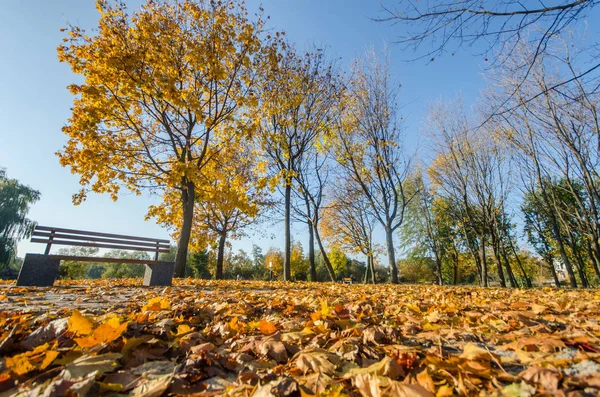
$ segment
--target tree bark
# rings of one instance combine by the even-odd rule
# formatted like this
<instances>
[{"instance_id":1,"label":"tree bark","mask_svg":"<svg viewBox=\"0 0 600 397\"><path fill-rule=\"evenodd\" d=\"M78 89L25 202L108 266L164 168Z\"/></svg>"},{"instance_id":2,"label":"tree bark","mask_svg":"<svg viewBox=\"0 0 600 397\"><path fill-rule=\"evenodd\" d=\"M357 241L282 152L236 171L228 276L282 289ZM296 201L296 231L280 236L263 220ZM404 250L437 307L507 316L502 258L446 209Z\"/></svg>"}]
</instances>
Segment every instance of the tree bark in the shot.
<instances>
[{"instance_id":1,"label":"tree bark","mask_svg":"<svg viewBox=\"0 0 600 397\"><path fill-rule=\"evenodd\" d=\"M215 279L219 280L223 279L223 272L224 256L224 252L226 240L227 232L222 232L220 235L218 246L216 266L216 270Z\"/></svg>"},{"instance_id":2,"label":"tree bark","mask_svg":"<svg viewBox=\"0 0 600 397\"><path fill-rule=\"evenodd\" d=\"M580 250L579 250L571 233L569 240L570 245L572 253L575 258L577 266L577 270L580 278L582 287L587 289L589 286L587 278L585 271L585 264L581 256Z\"/></svg>"},{"instance_id":3,"label":"tree bark","mask_svg":"<svg viewBox=\"0 0 600 397\"><path fill-rule=\"evenodd\" d=\"M511 248L516 260L519 267L520 268L524 278L525 278L526 285L529 289L533 287L532 281L528 274L527 274L522 262L519 257L511 238L509 236L509 241ZM555 269L552 266L553 270ZM555 270L554 273L555 275Z\"/></svg>"},{"instance_id":4,"label":"tree bark","mask_svg":"<svg viewBox=\"0 0 600 397\"><path fill-rule=\"evenodd\" d=\"M591 253L591 257L594 269L598 278L600 279L600 244L599 244L597 239L592 235L591 236L591 245L590 249ZM588 240L588 244L590 244L589 242Z\"/></svg>"},{"instance_id":5,"label":"tree bark","mask_svg":"<svg viewBox=\"0 0 600 397\"><path fill-rule=\"evenodd\" d=\"M370 268L371 260L370 256L367 256L367 261L365 273L363 283L366 284L368 283L368 279Z\"/></svg>"},{"instance_id":6,"label":"tree bark","mask_svg":"<svg viewBox=\"0 0 600 397\"><path fill-rule=\"evenodd\" d=\"M440 257L436 251L435 255L436 267L437 271L438 285L443 285L442 268L442 262Z\"/></svg>"},{"instance_id":7,"label":"tree bark","mask_svg":"<svg viewBox=\"0 0 600 397\"><path fill-rule=\"evenodd\" d=\"M552 255L548 254L544 259L547 263L548 264L555 283L555 286L559 288L560 286L560 281L558 277L558 275L554 266L554 259Z\"/></svg>"},{"instance_id":8,"label":"tree bark","mask_svg":"<svg viewBox=\"0 0 600 397\"><path fill-rule=\"evenodd\" d=\"M285 242L284 256L283 277L283 281L291 281L291 184L288 182L286 182L285 193L285 217L284 221L285 225L285 230L284 234Z\"/></svg>"},{"instance_id":9,"label":"tree bark","mask_svg":"<svg viewBox=\"0 0 600 397\"><path fill-rule=\"evenodd\" d=\"M506 287L506 282L503 270L501 261L499 257L498 251L498 247L497 240L496 242L493 233L492 235L492 242L494 263L496 264L498 276L499 278L500 286L504 288Z\"/></svg>"},{"instance_id":10,"label":"tree bark","mask_svg":"<svg viewBox=\"0 0 600 397\"><path fill-rule=\"evenodd\" d=\"M485 248L485 235L481 233L480 238L480 248L479 253L482 272L481 273L481 278L482 276L481 282L484 287L488 287L488 277L486 255Z\"/></svg>"},{"instance_id":11,"label":"tree bark","mask_svg":"<svg viewBox=\"0 0 600 397\"><path fill-rule=\"evenodd\" d=\"M319 232L317 227L314 227L314 234L325 264L327 270L329 275L332 282L335 282L335 273L330 261L327 255L321 240Z\"/></svg>"},{"instance_id":12,"label":"tree bark","mask_svg":"<svg viewBox=\"0 0 600 397\"><path fill-rule=\"evenodd\" d=\"M395 257L395 253L393 241L393 233L390 228L386 228L386 241L388 256L389 263L391 276L391 282L398 285L399 279L399 271L396 262Z\"/></svg>"},{"instance_id":13,"label":"tree bark","mask_svg":"<svg viewBox=\"0 0 600 397\"><path fill-rule=\"evenodd\" d=\"M374 265L374 260L373 256L370 256L371 277L372 284L376 284L377 280L376 279L376 275Z\"/></svg>"},{"instance_id":14,"label":"tree bark","mask_svg":"<svg viewBox=\"0 0 600 397\"><path fill-rule=\"evenodd\" d=\"M511 284L511 287L516 288L520 287L516 279L512 270L506 249L503 244L500 248L501 258L504 262L506 272L509 277L509 280ZM527 285L529 286L528 278L522 266L521 267L522 273Z\"/></svg>"},{"instance_id":15,"label":"tree bark","mask_svg":"<svg viewBox=\"0 0 600 397\"><path fill-rule=\"evenodd\" d=\"M191 230L193 221L195 198L195 188L194 184L190 182L185 182L183 188L181 198L183 213L183 221L180 234L174 268L174 277L184 278L186 268L189 242L191 235Z\"/></svg>"},{"instance_id":16,"label":"tree bark","mask_svg":"<svg viewBox=\"0 0 600 397\"><path fill-rule=\"evenodd\" d=\"M314 231L311 223L309 221L308 225L309 239L309 254L310 276L310 280L313 282L319 281L317 279L316 264L315 260L314 239Z\"/></svg>"}]
</instances>

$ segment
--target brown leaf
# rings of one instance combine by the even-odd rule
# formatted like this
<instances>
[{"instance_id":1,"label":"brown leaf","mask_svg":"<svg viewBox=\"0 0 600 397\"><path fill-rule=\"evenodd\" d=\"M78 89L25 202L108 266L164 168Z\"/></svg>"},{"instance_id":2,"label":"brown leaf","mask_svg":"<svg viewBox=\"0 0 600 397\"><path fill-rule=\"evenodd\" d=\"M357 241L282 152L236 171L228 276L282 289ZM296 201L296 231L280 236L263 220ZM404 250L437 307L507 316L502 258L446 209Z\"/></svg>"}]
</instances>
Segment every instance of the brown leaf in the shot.
<instances>
[{"instance_id":1,"label":"brown leaf","mask_svg":"<svg viewBox=\"0 0 600 397\"><path fill-rule=\"evenodd\" d=\"M336 372L336 368L340 365L340 361L337 355L333 354L321 349L312 349L300 352L296 361L296 366L305 373L309 371L320 372L330 375L332 375Z\"/></svg>"},{"instance_id":2,"label":"brown leaf","mask_svg":"<svg viewBox=\"0 0 600 397\"><path fill-rule=\"evenodd\" d=\"M539 367L530 367L525 370L518 375L529 383L533 383L542 387L548 392L553 393L557 391L560 380L561 382L562 376L560 372L552 369Z\"/></svg>"}]
</instances>

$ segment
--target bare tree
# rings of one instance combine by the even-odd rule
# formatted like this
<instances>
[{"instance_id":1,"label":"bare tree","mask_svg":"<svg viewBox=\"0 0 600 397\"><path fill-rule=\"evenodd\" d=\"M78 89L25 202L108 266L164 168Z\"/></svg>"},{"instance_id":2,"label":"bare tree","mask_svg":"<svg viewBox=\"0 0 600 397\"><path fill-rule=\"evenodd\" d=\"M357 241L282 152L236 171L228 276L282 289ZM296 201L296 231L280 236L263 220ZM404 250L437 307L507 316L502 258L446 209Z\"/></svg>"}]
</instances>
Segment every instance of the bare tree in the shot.
<instances>
[{"instance_id":1,"label":"bare tree","mask_svg":"<svg viewBox=\"0 0 600 397\"><path fill-rule=\"evenodd\" d=\"M532 69L541 62L541 57L552 40L588 16L591 10L599 4L599 0L559 0L551 3L513 0L484 1L478 0L436 0L424 2L407 0L399 2L398 6L384 6L385 16L377 20L397 24L404 28L397 41L415 52L414 60L425 59L431 61L446 53L452 54L466 46L480 48L479 44L483 45L481 53L485 54L485 61L489 57L493 57L490 67L501 66L515 54L521 44L527 43L533 47L531 57L521 64L522 70L520 84L527 80ZM552 85L543 89L554 89L600 70L600 58L595 54L587 67L573 76L557 81ZM533 100L545 91L528 92L527 100ZM514 94L514 90L504 98L504 104L508 103ZM508 111L505 106L499 106L494 112ZM416 51L427 47L421 54Z\"/></svg>"},{"instance_id":2,"label":"bare tree","mask_svg":"<svg viewBox=\"0 0 600 397\"><path fill-rule=\"evenodd\" d=\"M330 243L341 247L352 252L362 254L368 259L365 273L364 282L368 282L370 273L372 283L376 283L375 276L374 261L376 256L377 248L373 241L373 233L376 221L371 211L369 202L362 190L352 179L343 179L329 190L333 196L325 210L323 220L324 238Z\"/></svg>"},{"instance_id":3,"label":"bare tree","mask_svg":"<svg viewBox=\"0 0 600 397\"><path fill-rule=\"evenodd\" d=\"M324 193L329 180L331 160L328 152L318 150L315 146L299 159L299 165L294 179L297 185L294 191L297 197L297 202L293 207L295 212L303 223L307 224L309 235L309 258L311 281L317 281L316 264L314 246L316 240L331 281L335 281L335 273L324 246L319 229L319 224L324 206Z\"/></svg>"},{"instance_id":4,"label":"bare tree","mask_svg":"<svg viewBox=\"0 0 600 397\"><path fill-rule=\"evenodd\" d=\"M357 60L354 65L339 131L335 138L334 151L337 160L346 175L358 185L369 202L373 214L385 231L387 251L392 283L398 283L399 273L395 257L393 236L404 220L404 210L414 196L414 191L410 195L405 189L405 184L411 168L411 161L403 153L402 131L397 120L397 106L396 101L398 90L390 79L388 62L379 63L374 51L366 55L367 60Z\"/></svg>"},{"instance_id":5,"label":"bare tree","mask_svg":"<svg viewBox=\"0 0 600 397\"><path fill-rule=\"evenodd\" d=\"M276 180L284 187L284 227L285 231L284 270L284 280L291 280L291 206L295 177L298 173L302 159L313 146L318 136L325 133L333 119L332 113L337 106L341 91L341 86L334 63L328 62L322 50L316 49L299 56L289 45L279 61L277 70L265 80L262 92L265 114L258 132L258 141L268 165L275 175Z\"/></svg>"},{"instance_id":6,"label":"bare tree","mask_svg":"<svg viewBox=\"0 0 600 397\"><path fill-rule=\"evenodd\" d=\"M478 268L481 282L486 287L488 283L488 247L491 247L491 258L495 262L499 283L505 287L507 277L512 286L517 286L509 261L505 261L503 271L502 256L502 245L504 234L506 211L505 205L511 184L508 158L503 147L499 144L492 131L484 129L473 129L459 101L455 101L458 105L439 104L431 109L428 125L437 142L437 157L429 170L433 181L438 187L438 191L455 205L461 219L463 236Z\"/></svg>"},{"instance_id":7,"label":"bare tree","mask_svg":"<svg viewBox=\"0 0 600 397\"><path fill-rule=\"evenodd\" d=\"M561 259L565 266L572 286L577 286L574 269L578 270L582 285L586 285L586 277L579 251L588 250L595 272L600 276L600 246L597 241L600 237L599 198L600 135L597 108L600 97L593 89L595 82L581 77L569 45L554 46L543 57L544 62L532 70L526 84L521 83L522 78L518 73L518 63L530 57L534 48L522 46L518 57L505 66L503 73L499 75L497 84L501 93L489 95L498 104L506 91L515 92L514 100L504 105L512 111L496 118L506 138L513 146L521 159L523 178L526 182L525 186L530 194L541 196L539 200L547 210L553 238L559 248ZM584 236L583 248L579 248L574 233L575 229ZM559 89L553 88L557 81L572 80ZM529 100L532 92L543 92L534 100ZM572 201L574 205L567 205L567 201Z\"/></svg>"}]
</instances>

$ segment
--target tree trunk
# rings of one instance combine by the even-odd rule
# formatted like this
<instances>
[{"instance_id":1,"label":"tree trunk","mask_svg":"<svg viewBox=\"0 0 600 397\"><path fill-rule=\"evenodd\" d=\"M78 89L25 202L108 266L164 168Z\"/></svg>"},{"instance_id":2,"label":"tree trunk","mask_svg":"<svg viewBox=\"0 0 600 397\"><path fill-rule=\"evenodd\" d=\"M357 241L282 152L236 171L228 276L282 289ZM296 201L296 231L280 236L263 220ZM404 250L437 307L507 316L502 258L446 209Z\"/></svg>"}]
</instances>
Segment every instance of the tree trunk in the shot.
<instances>
[{"instance_id":1,"label":"tree trunk","mask_svg":"<svg viewBox=\"0 0 600 397\"><path fill-rule=\"evenodd\" d=\"M500 250L502 256L501 259L503 259L505 265L505 269L507 274L512 288L518 288L519 286L509 261L506 251L504 247L503 246Z\"/></svg>"},{"instance_id":2,"label":"tree trunk","mask_svg":"<svg viewBox=\"0 0 600 397\"><path fill-rule=\"evenodd\" d=\"M589 249L591 253L591 258L593 265L595 271L598 278L600 279L600 244L599 244L597 239L592 235L591 236L591 241L592 241L590 249ZM590 244L589 242L588 240L588 244Z\"/></svg>"},{"instance_id":3,"label":"tree trunk","mask_svg":"<svg viewBox=\"0 0 600 397\"><path fill-rule=\"evenodd\" d=\"M554 266L554 260L553 255L549 254L543 259L548 263L552 276L553 276L556 287L560 288L560 281L557 274L556 270Z\"/></svg>"},{"instance_id":4,"label":"tree trunk","mask_svg":"<svg viewBox=\"0 0 600 397\"><path fill-rule=\"evenodd\" d=\"M223 279L223 272L224 256L224 252L226 240L227 232L222 232L220 235L218 246L216 266L216 270L215 279L219 280Z\"/></svg>"},{"instance_id":5,"label":"tree trunk","mask_svg":"<svg viewBox=\"0 0 600 397\"><path fill-rule=\"evenodd\" d=\"M180 234L174 268L174 277L184 278L186 269L189 241L191 236L191 232L193 221L195 198L195 187L193 183L189 182L184 184L181 199L183 211L183 221Z\"/></svg>"},{"instance_id":6,"label":"tree trunk","mask_svg":"<svg viewBox=\"0 0 600 397\"><path fill-rule=\"evenodd\" d=\"M388 256L389 263L391 276L391 282L394 284L398 284L399 280L399 273L395 258L395 253L393 241L393 233L390 228L386 228L386 241Z\"/></svg>"},{"instance_id":7,"label":"tree trunk","mask_svg":"<svg viewBox=\"0 0 600 397\"><path fill-rule=\"evenodd\" d=\"M480 236L480 248L479 253L481 266L482 270L481 275L482 279L481 280L482 284L484 287L488 287L488 280L487 267L485 247L485 235L483 234L481 235Z\"/></svg>"},{"instance_id":8,"label":"tree trunk","mask_svg":"<svg viewBox=\"0 0 600 397\"><path fill-rule=\"evenodd\" d=\"M458 281L458 265L459 255L458 251L454 242L452 242L453 254L452 253L453 265L453 285L457 285Z\"/></svg>"},{"instance_id":9,"label":"tree trunk","mask_svg":"<svg viewBox=\"0 0 600 397\"><path fill-rule=\"evenodd\" d=\"M309 221L308 225L309 239L309 254L310 276L310 280L313 282L319 281L317 280L316 263L315 259L314 240L314 231L311 223Z\"/></svg>"},{"instance_id":10,"label":"tree trunk","mask_svg":"<svg viewBox=\"0 0 600 397\"><path fill-rule=\"evenodd\" d=\"M377 280L376 279L376 275L374 265L374 259L372 255L370 258L371 276L371 278L372 284L376 284Z\"/></svg>"},{"instance_id":11,"label":"tree trunk","mask_svg":"<svg viewBox=\"0 0 600 397\"><path fill-rule=\"evenodd\" d=\"M519 257L511 238L509 238L509 242L511 247L511 249L514 255L518 265L525 279L526 285L528 288L532 288L533 284L531 279L526 272L526 271Z\"/></svg>"},{"instance_id":12,"label":"tree trunk","mask_svg":"<svg viewBox=\"0 0 600 397\"><path fill-rule=\"evenodd\" d=\"M551 215L550 218L550 222L553 236L558 245L561 258L566 269L569 279L571 287L577 288L577 283L574 271L571 262L568 257L564 246L564 242L556 221L555 217Z\"/></svg>"},{"instance_id":13,"label":"tree trunk","mask_svg":"<svg viewBox=\"0 0 600 397\"><path fill-rule=\"evenodd\" d=\"M458 281L458 259L457 259L453 261L455 262L454 263L453 268L454 266L453 273L453 285L457 285Z\"/></svg>"},{"instance_id":14,"label":"tree trunk","mask_svg":"<svg viewBox=\"0 0 600 397\"><path fill-rule=\"evenodd\" d=\"M283 281L291 281L291 218L290 214L291 210L291 184L288 182L286 182L285 193L285 217L284 221L285 225L285 230L284 234L285 242L284 258L283 275Z\"/></svg>"},{"instance_id":15,"label":"tree trunk","mask_svg":"<svg viewBox=\"0 0 600 397\"><path fill-rule=\"evenodd\" d=\"M442 262L440 257L436 251L435 255L436 267L437 271L438 285L443 285L442 268Z\"/></svg>"},{"instance_id":16,"label":"tree trunk","mask_svg":"<svg viewBox=\"0 0 600 397\"><path fill-rule=\"evenodd\" d=\"M500 248L501 257L504 262L505 266L505 269L509 277L510 282L512 287L518 289L519 285L516 279L512 270L508 256L506 250L506 249L503 244ZM522 274L523 273L523 278L527 279L527 276L524 270L521 265ZM528 284L527 280L525 284Z\"/></svg>"},{"instance_id":17,"label":"tree trunk","mask_svg":"<svg viewBox=\"0 0 600 397\"><path fill-rule=\"evenodd\" d=\"M364 278L363 283L366 284L368 283L368 279L370 268L370 263L371 259L370 256L367 256L367 262L366 267L365 274Z\"/></svg>"},{"instance_id":18,"label":"tree trunk","mask_svg":"<svg viewBox=\"0 0 600 397\"><path fill-rule=\"evenodd\" d=\"M335 273L330 261L327 255L321 240L319 232L317 227L315 225L314 230L314 232L316 240L323 258L327 270L329 275L332 282L335 282Z\"/></svg>"},{"instance_id":19,"label":"tree trunk","mask_svg":"<svg viewBox=\"0 0 600 397\"><path fill-rule=\"evenodd\" d=\"M586 273L585 272L585 264L579 250L571 235L570 244L572 253L575 258L577 265L577 269L581 282L582 288L588 288L589 286Z\"/></svg>"},{"instance_id":20,"label":"tree trunk","mask_svg":"<svg viewBox=\"0 0 600 397\"><path fill-rule=\"evenodd\" d=\"M498 250L498 245L494 238L492 233L492 242L494 263L496 264L498 276L499 278L500 286L504 288L506 287L506 282L503 270L501 261L499 257Z\"/></svg>"}]
</instances>

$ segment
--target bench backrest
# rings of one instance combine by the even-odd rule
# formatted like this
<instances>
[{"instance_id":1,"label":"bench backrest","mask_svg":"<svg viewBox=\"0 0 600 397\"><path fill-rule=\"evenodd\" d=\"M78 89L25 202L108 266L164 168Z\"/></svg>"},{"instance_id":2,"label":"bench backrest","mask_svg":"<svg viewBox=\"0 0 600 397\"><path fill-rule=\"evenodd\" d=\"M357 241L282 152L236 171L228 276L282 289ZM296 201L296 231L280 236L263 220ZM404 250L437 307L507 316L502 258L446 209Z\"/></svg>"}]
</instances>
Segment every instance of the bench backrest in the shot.
<instances>
[{"instance_id":1,"label":"bench backrest","mask_svg":"<svg viewBox=\"0 0 600 397\"><path fill-rule=\"evenodd\" d=\"M170 250L170 240L103 233L51 227L37 225L32 235L31 242L47 244L45 252L45 256L49 254L52 245L61 245L103 248L155 252L155 260L158 260L159 253L168 253Z\"/></svg>"}]
</instances>

